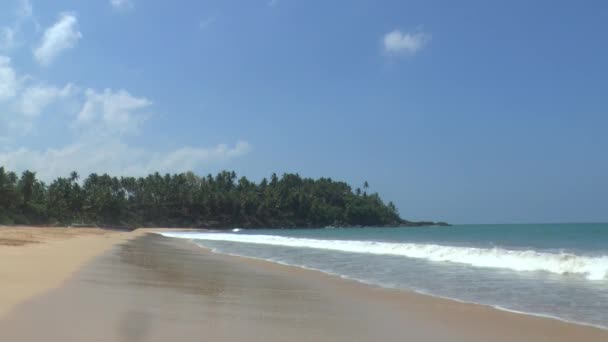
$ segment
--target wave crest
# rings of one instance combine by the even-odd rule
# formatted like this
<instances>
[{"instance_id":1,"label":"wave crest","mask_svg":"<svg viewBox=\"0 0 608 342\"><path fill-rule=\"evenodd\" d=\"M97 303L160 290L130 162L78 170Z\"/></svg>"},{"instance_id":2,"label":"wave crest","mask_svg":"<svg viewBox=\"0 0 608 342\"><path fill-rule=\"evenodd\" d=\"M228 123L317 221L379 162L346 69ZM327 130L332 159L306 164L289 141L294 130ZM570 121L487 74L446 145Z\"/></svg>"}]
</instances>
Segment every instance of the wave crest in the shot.
<instances>
[{"instance_id":1,"label":"wave crest","mask_svg":"<svg viewBox=\"0 0 608 342\"><path fill-rule=\"evenodd\" d=\"M531 250L509 250L501 248L485 248L437 245L433 244L398 243L367 241L335 240L324 240L266 235L242 235L222 233L188 233L164 232L160 235L177 238L235 242L304 248L311 248L354 253L401 256L432 261L465 264L476 267L508 269L518 271L542 271L564 275L569 274L576 274L585 276L588 280L605 280L608 276L608 256L591 257L565 253L550 253Z\"/></svg>"}]
</instances>

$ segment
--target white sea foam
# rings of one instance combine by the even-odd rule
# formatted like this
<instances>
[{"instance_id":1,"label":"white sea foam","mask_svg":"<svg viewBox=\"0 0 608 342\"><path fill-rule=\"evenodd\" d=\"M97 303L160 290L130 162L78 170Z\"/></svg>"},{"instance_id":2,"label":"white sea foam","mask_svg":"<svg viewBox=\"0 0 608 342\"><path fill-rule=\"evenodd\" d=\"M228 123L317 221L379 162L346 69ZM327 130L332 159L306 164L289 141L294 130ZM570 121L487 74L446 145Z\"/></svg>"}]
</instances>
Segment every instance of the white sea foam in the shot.
<instances>
[{"instance_id":1,"label":"white sea foam","mask_svg":"<svg viewBox=\"0 0 608 342\"><path fill-rule=\"evenodd\" d=\"M177 238L235 242L291 247L320 249L354 253L382 255L393 255L439 262L459 263L479 267L507 269L518 271L542 271L560 274L576 274L585 276L588 280L606 280L608 276L608 256L584 256L566 253L550 253L531 250L510 250L499 248L485 248L450 246L445 246L433 244L397 243L366 241L336 240L324 240L264 235L250 235L219 233L191 233L163 232L164 236Z\"/></svg>"}]
</instances>

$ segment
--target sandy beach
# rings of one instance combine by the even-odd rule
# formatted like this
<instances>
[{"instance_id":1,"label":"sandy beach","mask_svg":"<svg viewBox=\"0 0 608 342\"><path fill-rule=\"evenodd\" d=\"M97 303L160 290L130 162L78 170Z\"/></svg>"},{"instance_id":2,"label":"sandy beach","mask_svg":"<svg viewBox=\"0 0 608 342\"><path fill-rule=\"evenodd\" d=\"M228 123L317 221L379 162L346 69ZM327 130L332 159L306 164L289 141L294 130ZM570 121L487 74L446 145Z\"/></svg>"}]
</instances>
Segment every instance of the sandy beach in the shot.
<instances>
[{"instance_id":1,"label":"sandy beach","mask_svg":"<svg viewBox=\"0 0 608 342\"><path fill-rule=\"evenodd\" d=\"M26 227L0 227L0 319L16 305L26 299L57 287L91 259L107 250L113 245L130 238L134 234L109 231L93 228L48 228Z\"/></svg>"},{"instance_id":2,"label":"sandy beach","mask_svg":"<svg viewBox=\"0 0 608 342\"><path fill-rule=\"evenodd\" d=\"M380 289L316 272L260 261L211 253L186 241L167 238L154 234L90 231L82 232L70 231L70 235L49 237L43 242L1 247L2 309L5 314L0 321L0 340L5 341L198 341L202 340L217 341L376 341L608 341L608 331L541 318L510 313L486 307L439 299L409 292ZM32 231L30 239L38 239L36 232Z\"/></svg>"}]
</instances>

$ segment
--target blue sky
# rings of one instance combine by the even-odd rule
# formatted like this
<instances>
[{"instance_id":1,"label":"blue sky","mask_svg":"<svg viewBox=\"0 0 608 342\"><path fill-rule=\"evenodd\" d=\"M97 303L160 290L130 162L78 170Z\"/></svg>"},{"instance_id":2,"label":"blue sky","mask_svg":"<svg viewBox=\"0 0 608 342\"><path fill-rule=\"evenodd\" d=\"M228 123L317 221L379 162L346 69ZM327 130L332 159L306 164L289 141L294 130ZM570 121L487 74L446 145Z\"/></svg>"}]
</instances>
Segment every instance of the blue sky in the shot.
<instances>
[{"instance_id":1,"label":"blue sky","mask_svg":"<svg viewBox=\"0 0 608 342\"><path fill-rule=\"evenodd\" d=\"M0 4L0 165L19 171L30 167L46 180L77 170L82 174L107 172L118 175L140 175L155 171L176 172L191 170L204 174L228 168L257 181L273 172L294 172L313 177L325 176L344 180L356 186L366 181L387 200L394 201L405 218L443 220L456 223L553 222L608 222L608 62L608 5L603 1L392 1L299 1L295 0L221 1L65 0L61 1L13 0Z\"/></svg>"}]
</instances>

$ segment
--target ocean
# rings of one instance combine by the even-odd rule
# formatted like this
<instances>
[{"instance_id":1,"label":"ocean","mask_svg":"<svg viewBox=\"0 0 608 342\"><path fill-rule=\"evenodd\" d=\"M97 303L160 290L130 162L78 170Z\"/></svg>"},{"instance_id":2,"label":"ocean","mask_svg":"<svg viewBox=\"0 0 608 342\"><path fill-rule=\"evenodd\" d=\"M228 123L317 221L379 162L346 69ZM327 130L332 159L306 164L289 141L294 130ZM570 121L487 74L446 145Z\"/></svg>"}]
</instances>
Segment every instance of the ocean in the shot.
<instances>
[{"instance_id":1,"label":"ocean","mask_svg":"<svg viewBox=\"0 0 608 342\"><path fill-rule=\"evenodd\" d=\"M179 232L161 233L166 236L187 239L216 252L255 258L316 270L376 286L410 290L429 295L491 306L504 310L559 319L608 329L608 224L520 224L516 225L458 225L447 227L394 228L355 228L239 230L207 233Z\"/></svg>"}]
</instances>

